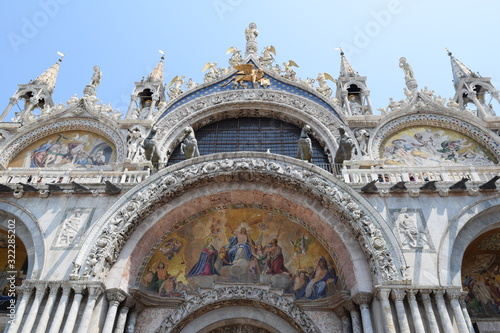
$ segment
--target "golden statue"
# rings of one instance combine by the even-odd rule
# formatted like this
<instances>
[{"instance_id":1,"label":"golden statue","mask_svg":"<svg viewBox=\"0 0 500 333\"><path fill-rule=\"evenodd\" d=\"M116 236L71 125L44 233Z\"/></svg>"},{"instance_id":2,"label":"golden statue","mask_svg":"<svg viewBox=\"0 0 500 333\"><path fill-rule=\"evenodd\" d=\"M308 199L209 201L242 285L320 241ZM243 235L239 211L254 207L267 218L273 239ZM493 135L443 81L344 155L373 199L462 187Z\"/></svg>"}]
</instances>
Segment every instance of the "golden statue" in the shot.
<instances>
[{"instance_id":1,"label":"golden statue","mask_svg":"<svg viewBox=\"0 0 500 333\"><path fill-rule=\"evenodd\" d=\"M257 83L259 83L267 87L270 83L268 79L264 78L264 72L261 68L257 68L257 70L253 64L243 64L237 65L232 67L238 70L235 77L231 78L229 81L222 85L223 87L227 85L232 82L234 82L235 88L240 85L244 87L248 85L243 82L246 81L253 82L254 88Z\"/></svg>"}]
</instances>

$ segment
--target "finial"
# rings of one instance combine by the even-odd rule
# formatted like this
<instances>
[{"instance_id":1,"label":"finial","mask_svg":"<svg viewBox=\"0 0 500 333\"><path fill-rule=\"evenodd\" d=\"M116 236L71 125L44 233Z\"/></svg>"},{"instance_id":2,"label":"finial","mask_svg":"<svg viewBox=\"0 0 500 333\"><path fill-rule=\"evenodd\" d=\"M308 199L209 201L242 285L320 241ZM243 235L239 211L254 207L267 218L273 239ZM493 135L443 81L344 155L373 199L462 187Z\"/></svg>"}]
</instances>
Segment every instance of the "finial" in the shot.
<instances>
[{"instance_id":1,"label":"finial","mask_svg":"<svg viewBox=\"0 0 500 333\"><path fill-rule=\"evenodd\" d=\"M65 55L62 53L58 51L57 53L60 57L58 60L58 62L62 62L63 59Z\"/></svg>"},{"instance_id":2,"label":"finial","mask_svg":"<svg viewBox=\"0 0 500 333\"><path fill-rule=\"evenodd\" d=\"M452 57L450 56L452 56L452 52L450 51L448 51L450 50L446 47L443 48L447 51L448 56Z\"/></svg>"},{"instance_id":3,"label":"finial","mask_svg":"<svg viewBox=\"0 0 500 333\"><path fill-rule=\"evenodd\" d=\"M339 50L340 51L340 55L343 56L344 56L344 53L341 47L337 47L336 49L335 47L335 50Z\"/></svg>"},{"instance_id":4,"label":"finial","mask_svg":"<svg viewBox=\"0 0 500 333\"><path fill-rule=\"evenodd\" d=\"M163 50L158 50L162 55L161 60L164 60L165 54L167 52L161 51Z\"/></svg>"}]
</instances>

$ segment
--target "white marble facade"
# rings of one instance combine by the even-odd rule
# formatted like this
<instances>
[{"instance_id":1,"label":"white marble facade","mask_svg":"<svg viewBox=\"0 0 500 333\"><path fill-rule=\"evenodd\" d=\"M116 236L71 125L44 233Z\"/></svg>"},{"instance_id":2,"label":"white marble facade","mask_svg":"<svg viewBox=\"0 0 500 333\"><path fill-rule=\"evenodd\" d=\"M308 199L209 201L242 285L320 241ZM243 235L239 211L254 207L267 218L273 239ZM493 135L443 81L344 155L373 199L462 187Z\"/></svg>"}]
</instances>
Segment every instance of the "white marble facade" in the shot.
<instances>
[{"instance_id":1,"label":"white marble facade","mask_svg":"<svg viewBox=\"0 0 500 333\"><path fill-rule=\"evenodd\" d=\"M163 77L164 56L146 80L136 83L129 110L123 117L96 97L100 79L86 86L83 97L73 97L65 104L56 105L47 97L38 114L33 108L21 110L12 122L4 121L12 106L31 89L47 94L54 82L22 84L7 105L0 124L0 248L7 256L15 251L17 259L4 262L0 324L8 332L231 332L401 332L500 332L500 266L499 223L500 197L495 184L500 172L500 121L491 110L486 113L477 97L443 99L427 88L419 90L407 71L412 69L405 59L406 99L389 103L378 115L373 112L365 77L359 76L341 53L341 71L335 87L325 72L317 84L299 79L292 61L279 65L274 46L259 47L255 23L246 28L246 57L234 46L226 70L211 62L203 84L178 76L171 87L166 87ZM203 133L216 123L237 118L261 119L284 122L297 130L297 144L302 130L301 148L317 155L305 160L292 153L281 153L267 147L257 150L206 150L211 144ZM301 237L283 243L290 230L271 229L265 220L241 218L248 230L232 230L231 218L241 217L228 208L260 209L289 218L293 227L304 231ZM208 233L191 228L197 216L216 211L228 221L213 220ZM202 240L198 271L191 274L186 242ZM244 277L260 274L257 278L223 280L236 260L246 263ZM227 262L223 247L217 246L231 231L234 235L236 257ZM467 72L454 56L450 55L453 71ZM56 79L60 61L42 75ZM480 103L475 115L463 109L465 103ZM314 256L324 258L307 267L304 263ZM466 81L455 83L461 89L472 89ZM163 262L152 265L160 248ZM216 144L234 144L235 138L226 138ZM495 90L490 81L484 82L482 87Z\"/></svg>"}]
</instances>

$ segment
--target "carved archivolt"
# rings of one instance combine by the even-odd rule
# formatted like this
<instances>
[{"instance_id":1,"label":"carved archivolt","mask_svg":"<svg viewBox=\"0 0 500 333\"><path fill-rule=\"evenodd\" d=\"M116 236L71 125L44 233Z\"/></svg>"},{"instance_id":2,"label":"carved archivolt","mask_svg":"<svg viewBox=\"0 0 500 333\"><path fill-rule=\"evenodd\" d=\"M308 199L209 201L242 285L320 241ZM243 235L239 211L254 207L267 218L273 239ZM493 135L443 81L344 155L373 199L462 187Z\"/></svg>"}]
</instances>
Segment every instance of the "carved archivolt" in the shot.
<instances>
[{"instance_id":1,"label":"carved archivolt","mask_svg":"<svg viewBox=\"0 0 500 333\"><path fill-rule=\"evenodd\" d=\"M244 285L230 285L226 286L217 286L216 288L205 291L188 299L180 305L164 319L160 328L155 331L161 333L179 332L182 328L183 322L192 315L197 316L204 312L208 312L213 309L223 306L230 306L246 304L255 304L277 314L285 319L294 326L300 332L308 333L319 332L319 330L306 313L298 306L294 304L293 298L287 297L263 288Z\"/></svg>"},{"instance_id":2,"label":"carved archivolt","mask_svg":"<svg viewBox=\"0 0 500 333\"><path fill-rule=\"evenodd\" d=\"M156 125L157 131L156 135L157 147L164 158L168 157L167 151L172 151L179 142L175 140L179 136L178 129L190 125L197 128L224 118L250 116L277 118L301 127L306 124L310 125L316 134L315 138L327 149L333 153L337 147L336 140L333 133L337 133L339 127L346 127L343 121L331 111L307 98L285 92L272 90L252 90L234 90L215 93L192 100L177 107L159 119Z\"/></svg>"},{"instance_id":3,"label":"carved archivolt","mask_svg":"<svg viewBox=\"0 0 500 333\"><path fill-rule=\"evenodd\" d=\"M40 139L48 135L69 130L87 130L103 136L111 142L116 150L117 162L123 162L124 158L125 147L126 145L123 138L118 131L106 126L99 122L86 119L68 119L66 120L61 120L38 127L26 132L21 133L9 142L5 144L5 148L0 155L0 165L8 165L9 161L13 158L26 147Z\"/></svg>"},{"instance_id":4,"label":"carved archivolt","mask_svg":"<svg viewBox=\"0 0 500 333\"><path fill-rule=\"evenodd\" d=\"M374 279L377 283L398 279L397 263L401 264L403 260L401 253L397 253L397 259L388 248L386 241L395 242L390 235L383 235L379 228L382 222L376 218L360 200L355 200L356 195L354 191L338 181L330 174L317 167L312 167L308 164L292 158L283 157L279 160L269 160L265 153L234 153L224 155L226 159L217 159L220 155L216 154L197 159L189 160L191 164L182 162L165 169L142 184L131 190L108 211L94 226L87 237L86 244L77 257L73 277L95 280L101 280L105 278L109 270L117 259L124 244L140 223L156 209L187 190L211 183L216 179L223 181L257 181L277 183L296 190L315 198L325 207L337 215L339 220L349 227L363 249L374 274Z\"/></svg>"}]
</instances>

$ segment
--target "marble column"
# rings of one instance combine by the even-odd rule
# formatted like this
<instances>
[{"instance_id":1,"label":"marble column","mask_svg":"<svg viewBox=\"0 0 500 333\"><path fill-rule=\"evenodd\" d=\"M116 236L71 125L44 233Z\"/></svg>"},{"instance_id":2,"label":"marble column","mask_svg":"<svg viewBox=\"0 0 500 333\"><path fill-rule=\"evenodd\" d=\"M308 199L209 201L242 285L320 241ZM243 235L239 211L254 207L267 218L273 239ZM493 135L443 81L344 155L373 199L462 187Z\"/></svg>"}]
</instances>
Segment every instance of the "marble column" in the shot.
<instances>
[{"instance_id":1,"label":"marble column","mask_svg":"<svg viewBox=\"0 0 500 333\"><path fill-rule=\"evenodd\" d=\"M83 296L82 292L87 287L83 284L73 284L72 286L75 293L74 296L69 313L68 314L64 328L63 333L72 333L76 322L78 313L81 303Z\"/></svg>"},{"instance_id":2,"label":"marble column","mask_svg":"<svg viewBox=\"0 0 500 333\"><path fill-rule=\"evenodd\" d=\"M420 294L423 302L426 314L427 320L429 324L430 332L439 332L439 328L437 322L432 304L432 301L430 295L430 290L420 290Z\"/></svg>"},{"instance_id":3,"label":"marble column","mask_svg":"<svg viewBox=\"0 0 500 333\"><path fill-rule=\"evenodd\" d=\"M403 301L406 295L405 289L401 289L397 288L392 290L391 296L395 304L398 320L399 327L401 332L404 333L410 333L410 330L408 321Z\"/></svg>"},{"instance_id":4,"label":"marble column","mask_svg":"<svg viewBox=\"0 0 500 333\"><path fill-rule=\"evenodd\" d=\"M125 330L126 333L135 333L135 327L137 319L138 316L143 309L140 305L136 303L134 307L132 312L129 315L129 317Z\"/></svg>"},{"instance_id":5,"label":"marble column","mask_svg":"<svg viewBox=\"0 0 500 333\"><path fill-rule=\"evenodd\" d=\"M60 287L60 283L49 283L50 292L45 305L42 315L39 320L37 326L36 333L45 333L47 327L49 322L50 316Z\"/></svg>"},{"instance_id":6,"label":"marble column","mask_svg":"<svg viewBox=\"0 0 500 333\"><path fill-rule=\"evenodd\" d=\"M411 289L406 291L411 310L411 314L412 316L415 333L425 333L425 330L420 312L416 298L416 293L417 295L418 290Z\"/></svg>"},{"instance_id":7,"label":"marble column","mask_svg":"<svg viewBox=\"0 0 500 333\"><path fill-rule=\"evenodd\" d=\"M361 314L363 331L365 333L373 333L373 328L370 311L369 305L371 302L373 297L372 293L360 292L352 298L355 303L359 306Z\"/></svg>"},{"instance_id":8,"label":"marble column","mask_svg":"<svg viewBox=\"0 0 500 333\"><path fill-rule=\"evenodd\" d=\"M445 332L453 332L453 327L446 306L445 301L443 296L445 291L443 290L434 290L433 292L435 296L439 315Z\"/></svg>"},{"instance_id":9,"label":"marble column","mask_svg":"<svg viewBox=\"0 0 500 333\"><path fill-rule=\"evenodd\" d=\"M382 310L385 321L384 320L385 332L388 333L395 333L396 331L394 324L391 307L389 299L389 294L390 296L391 290L389 289L378 289L377 292L377 297L380 301L382 306Z\"/></svg>"},{"instance_id":10,"label":"marble column","mask_svg":"<svg viewBox=\"0 0 500 333\"><path fill-rule=\"evenodd\" d=\"M455 317L455 319L458 329L460 333L469 333L469 329L465 319L463 315L462 309L460 305L459 299L461 296L461 290L459 289L448 289L446 292L447 296L449 300Z\"/></svg>"},{"instance_id":11,"label":"marble column","mask_svg":"<svg viewBox=\"0 0 500 333\"><path fill-rule=\"evenodd\" d=\"M88 332L91 319L95 304L98 298L103 291L103 285L87 285L88 296L84 311L81 317L81 321L77 333L86 333Z\"/></svg>"},{"instance_id":12,"label":"marble column","mask_svg":"<svg viewBox=\"0 0 500 333\"><path fill-rule=\"evenodd\" d=\"M46 293L47 283L43 282L38 282L34 283L35 289L36 287L35 297L33 301L28 315L24 320L24 325L21 333L31 333L33 326L37 316L40 305Z\"/></svg>"},{"instance_id":13,"label":"marble column","mask_svg":"<svg viewBox=\"0 0 500 333\"><path fill-rule=\"evenodd\" d=\"M130 308L134 306L135 302L132 297L128 297L124 302L124 303L120 309L114 333L123 333L125 329L125 326Z\"/></svg>"},{"instance_id":14,"label":"marble column","mask_svg":"<svg viewBox=\"0 0 500 333\"><path fill-rule=\"evenodd\" d=\"M127 298L126 293L119 289L111 289L106 292L106 296L109 302L108 309L102 333L112 333L117 312L118 307L121 302Z\"/></svg>"},{"instance_id":15,"label":"marble column","mask_svg":"<svg viewBox=\"0 0 500 333\"><path fill-rule=\"evenodd\" d=\"M352 331L351 322L348 314L346 310L342 307L343 306L339 307L334 310L337 317L341 320L342 326L342 333L351 333Z\"/></svg>"},{"instance_id":16,"label":"marble column","mask_svg":"<svg viewBox=\"0 0 500 333\"><path fill-rule=\"evenodd\" d=\"M345 308L349 313L351 317L352 327L352 332L355 333L362 333L362 329L360 315L357 305L352 302L353 301L347 301L344 306Z\"/></svg>"},{"instance_id":17,"label":"marble column","mask_svg":"<svg viewBox=\"0 0 500 333\"><path fill-rule=\"evenodd\" d=\"M9 326L8 333L16 333L21 323L23 322L25 310L33 291L33 287L29 281L25 281L21 287L17 287L16 289L18 300L20 299L19 303L16 306L15 318L12 324Z\"/></svg>"},{"instance_id":18,"label":"marble column","mask_svg":"<svg viewBox=\"0 0 500 333\"><path fill-rule=\"evenodd\" d=\"M465 302L465 298L468 294L468 292L464 291L461 293L461 297L459 299L460 304L464 318L471 333L475 332L473 326L471 319L467 310Z\"/></svg>"},{"instance_id":19,"label":"marble column","mask_svg":"<svg viewBox=\"0 0 500 333\"><path fill-rule=\"evenodd\" d=\"M49 333L58 333L60 329L61 324L64 318L65 313L68 301L69 295L72 289L71 285L65 283L61 285L62 289L62 294L60 299L50 327Z\"/></svg>"}]
</instances>

